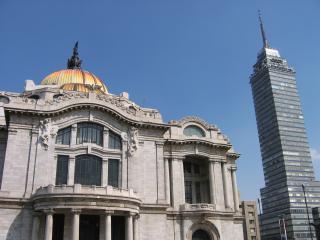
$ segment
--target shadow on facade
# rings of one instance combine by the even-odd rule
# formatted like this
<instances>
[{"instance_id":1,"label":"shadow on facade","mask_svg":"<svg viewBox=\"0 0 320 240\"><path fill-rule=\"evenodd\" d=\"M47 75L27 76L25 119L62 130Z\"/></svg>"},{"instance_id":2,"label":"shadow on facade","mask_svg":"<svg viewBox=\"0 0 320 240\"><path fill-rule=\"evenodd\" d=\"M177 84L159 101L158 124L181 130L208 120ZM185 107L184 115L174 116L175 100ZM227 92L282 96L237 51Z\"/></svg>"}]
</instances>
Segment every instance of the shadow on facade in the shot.
<instances>
[{"instance_id":1,"label":"shadow on facade","mask_svg":"<svg viewBox=\"0 0 320 240\"><path fill-rule=\"evenodd\" d=\"M17 216L15 217L10 226L7 233L5 240L27 239L29 239L30 233L31 235L30 229L31 231L30 225L31 219L32 221L31 215L28 210L21 210Z\"/></svg>"}]
</instances>

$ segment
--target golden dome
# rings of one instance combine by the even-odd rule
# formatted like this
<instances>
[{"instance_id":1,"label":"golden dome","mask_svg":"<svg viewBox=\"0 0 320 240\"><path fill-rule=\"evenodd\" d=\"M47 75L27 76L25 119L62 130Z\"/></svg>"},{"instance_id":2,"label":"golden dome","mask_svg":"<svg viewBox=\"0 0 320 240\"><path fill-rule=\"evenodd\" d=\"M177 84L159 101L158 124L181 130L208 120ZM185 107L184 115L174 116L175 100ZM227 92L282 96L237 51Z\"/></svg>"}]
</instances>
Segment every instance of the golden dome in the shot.
<instances>
[{"instance_id":1,"label":"golden dome","mask_svg":"<svg viewBox=\"0 0 320 240\"><path fill-rule=\"evenodd\" d=\"M78 52L78 43L77 41L73 49L73 53L72 57L68 60L67 69L62 70L54 72L49 75L42 80L41 85L58 85L62 89L69 91L91 92L95 92L100 94L104 94L108 93L107 88L103 81L93 74L87 71L81 69L82 60L80 60Z\"/></svg>"},{"instance_id":2,"label":"golden dome","mask_svg":"<svg viewBox=\"0 0 320 240\"><path fill-rule=\"evenodd\" d=\"M72 91L77 91L86 92L93 91L101 93L108 93L107 88L100 78L89 72L79 69L66 69L54 72L49 75L42 80L41 85L58 85L62 89Z\"/></svg>"}]
</instances>

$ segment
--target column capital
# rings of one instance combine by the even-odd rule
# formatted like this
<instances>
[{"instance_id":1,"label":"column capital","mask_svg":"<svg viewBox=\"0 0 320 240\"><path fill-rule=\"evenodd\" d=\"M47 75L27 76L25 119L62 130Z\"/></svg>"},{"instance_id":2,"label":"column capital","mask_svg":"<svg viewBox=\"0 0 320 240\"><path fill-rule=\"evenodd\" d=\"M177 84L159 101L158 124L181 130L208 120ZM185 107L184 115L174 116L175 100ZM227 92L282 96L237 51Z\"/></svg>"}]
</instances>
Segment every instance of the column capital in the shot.
<instances>
[{"instance_id":1,"label":"column capital","mask_svg":"<svg viewBox=\"0 0 320 240\"><path fill-rule=\"evenodd\" d=\"M72 207L71 212L74 214L80 214L81 213L81 209L73 208Z\"/></svg>"},{"instance_id":2,"label":"column capital","mask_svg":"<svg viewBox=\"0 0 320 240\"><path fill-rule=\"evenodd\" d=\"M172 161L181 161L185 160L185 156L173 156L171 157Z\"/></svg>"},{"instance_id":3,"label":"column capital","mask_svg":"<svg viewBox=\"0 0 320 240\"><path fill-rule=\"evenodd\" d=\"M137 213L132 212L128 212L128 215L126 216L134 217Z\"/></svg>"},{"instance_id":4,"label":"column capital","mask_svg":"<svg viewBox=\"0 0 320 240\"><path fill-rule=\"evenodd\" d=\"M231 166L230 169L232 171L236 171L237 169L237 167L235 166Z\"/></svg>"},{"instance_id":5,"label":"column capital","mask_svg":"<svg viewBox=\"0 0 320 240\"><path fill-rule=\"evenodd\" d=\"M73 130L77 128L77 124L76 123L71 125L72 130Z\"/></svg>"},{"instance_id":6,"label":"column capital","mask_svg":"<svg viewBox=\"0 0 320 240\"><path fill-rule=\"evenodd\" d=\"M213 158L209 158L208 161L211 163L219 163L222 161L219 159L215 158L211 157Z\"/></svg>"},{"instance_id":7,"label":"column capital","mask_svg":"<svg viewBox=\"0 0 320 240\"><path fill-rule=\"evenodd\" d=\"M110 215L114 214L114 211L112 210L104 210L104 214L106 215Z\"/></svg>"},{"instance_id":8,"label":"column capital","mask_svg":"<svg viewBox=\"0 0 320 240\"><path fill-rule=\"evenodd\" d=\"M157 141L155 142L156 146L163 146L164 144L165 143L161 141Z\"/></svg>"},{"instance_id":9,"label":"column capital","mask_svg":"<svg viewBox=\"0 0 320 240\"><path fill-rule=\"evenodd\" d=\"M44 209L43 212L47 215L52 215L56 212L52 209Z\"/></svg>"}]
</instances>

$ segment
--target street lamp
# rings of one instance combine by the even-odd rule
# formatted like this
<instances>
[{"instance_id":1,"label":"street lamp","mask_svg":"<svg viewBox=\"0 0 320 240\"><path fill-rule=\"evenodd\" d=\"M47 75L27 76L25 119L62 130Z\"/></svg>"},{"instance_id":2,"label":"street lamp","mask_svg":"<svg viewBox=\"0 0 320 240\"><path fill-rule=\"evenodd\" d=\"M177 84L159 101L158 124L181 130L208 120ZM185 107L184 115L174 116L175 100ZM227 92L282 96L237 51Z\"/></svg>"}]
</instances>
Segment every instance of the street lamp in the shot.
<instances>
[{"instance_id":1,"label":"street lamp","mask_svg":"<svg viewBox=\"0 0 320 240\"><path fill-rule=\"evenodd\" d=\"M303 183L302 185L302 188L304 195L305 202L307 213L309 228L311 240L313 240L313 236L311 226L309 215L308 207L307 202L305 191L305 187Z\"/></svg>"}]
</instances>

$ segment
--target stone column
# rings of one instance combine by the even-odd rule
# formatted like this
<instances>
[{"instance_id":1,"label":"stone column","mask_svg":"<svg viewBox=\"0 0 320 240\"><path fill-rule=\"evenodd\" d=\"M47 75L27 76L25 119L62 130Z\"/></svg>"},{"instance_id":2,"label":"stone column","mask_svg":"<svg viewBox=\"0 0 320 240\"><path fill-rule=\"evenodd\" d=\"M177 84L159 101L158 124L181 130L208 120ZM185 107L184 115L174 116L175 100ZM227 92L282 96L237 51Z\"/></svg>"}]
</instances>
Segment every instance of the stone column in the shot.
<instances>
[{"instance_id":1,"label":"stone column","mask_svg":"<svg viewBox=\"0 0 320 240\"><path fill-rule=\"evenodd\" d=\"M214 163L211 159L209 162L209 177L210 185L209 183L210 189L210 203L212 204L216 204L215 194L216 196L215 189L215 184L214 167Z\"/></svg>"},{"instance_id":2,"label":"stone column","mask_svg":"<svg viewBox=\"0 0 320 240\"><path fill-rule=\"evenodd\" d=\"M185 201L185 184L184 171L183 158L182 158L180 159L179 160L180 165L181 181L181 193L182 197L181 195L183 202L182 200L183 204L187 203Z\"/></svg>"},{"instance_id":3,"label":"stone column","mask_svg":"<svg viewBox=\"0 0 320 240\"><path fill-rule=\"evenodd\" d=\"M73 124L71 127L71 132L70 141L70 145L72 146L76 145L77 131L77 124Z\"/></svg>"},{"instance_id":4,"label":"stone column","mask_svg":"<svg viewBox=\"0 0 320 240\"><path fill-rule=\"evenodd\" d=\"M39 240L38 233L39 235L40 227L40 213L36 212L33 213L33 217L32 234L32 238L30 239L35 240Z\"/></svg>"},{"instance_id":5,"label":"stone column","mask_svg":"<svg viewBox=\"0 0 320 240\"><path fill-rule=\"evenodd\" d=\"M53 221L53 213L55 213L51 210L47 210L45 211L46 217L45 234L45 236L44 240L52 240Z\"/></svg>"},{"instance_id":6,"label":"stone column","mask_svg":"<svg viewBox=\"0 0 320 240\"><path fill-rule=\"evenodd\" d=\"M73 219L72 222L72 240L79 240L79 232L80 218L80 214L81 210L79 209L72 209L72 211L71 211L73 215L72 218Z\"/></svg>"},{"instance_id":7,"label":"stone column","mask_svg":"<svg viewBox=\"0 0 320 240\"><path fill-rule=\"evenodd\" d=\"M171 201L170 190L170 177L169 164L169 160L168 158L164 158L164 167L165 183L165 195L166 201L170 206Z\"/></svg>"},{"instance_id":8,"label":"stone column","mask_svg":"<svg viewBox=\"0 0 320 240\"><path fill-rule=\"evenodd\" d=\"M134 216L133 219L133 240L139 240L139 216L138 214Z\"/></svg>"},{"instance_id":9,"label":"stone column","mask_svg":"<svg viewBox=\"0 0 320 240\"><path fill-rule=\"evenodd\" d=\"M103 147L104 149L108 149L109 147L109 129L105 127L104 126L103 135Z\"/></svg>"},{"instance_id":10,"label":"stone column","mask_svg":"<svg viewBox=\"0 0 320 240\"><path fill-rule=\"evenodd\" d=\"M101 186L105 187L106 186L108 185L108 160L107 158L103 158L102 160L102 164L101 179Z\"/></svg>"},{"instance_id":11,"label":"stone column","mask_svg":"<svg viewBox=\"0 0 320 240\"><path fill-rule=\"evenodd\" d=\"M227 168L226 163L222 163L222 176L223 184L224 196L225 204L225 208L230 208L229 199L228 187L227 180Z\"/></svg>"},{"instance_id":12,"label":"stone column","mask_svg":"<svg viewBox=\"0 0 320 240\"><path fill-rule=\"evenodd\" d=\"M74 179L75 175L74 177L75 169L75 156L69 156L68 170L68 174L67 185L74 185Z\"/></svg>"},{"instance_id":13,"label":"stone column","mask_svg":"<svg viewBox=\"0 0 320 240\"><path fill-rule=\"evenodd\" d=\"M133 218L131 214L131 212L128 217L127 215L126 222L126 240L133 240Z\"/></svg>"},{"instance_id":14,"label":"stone column","mask_svg":"<svg viewBox=\"0 0 320 240\"><path fill-rule=\"evenodd\" d=\"M236 167L232 167L231 169L231 173L233 189L234 206L235 211L238 212L239 210L239 198L237 185L236 174Z\"/></svg>"},{"instance_id":15,"label":"stone column","mask_svg":"<svg viewBox=\"0 0 320 240\"><path fill-rule=\"evenodd\" d=\"M114 212L110 211L106 211L105 214L105 236L104 240L111 240L111 231L112 227L111 222L111 214Z\"/></svg>"}]
</instances>

